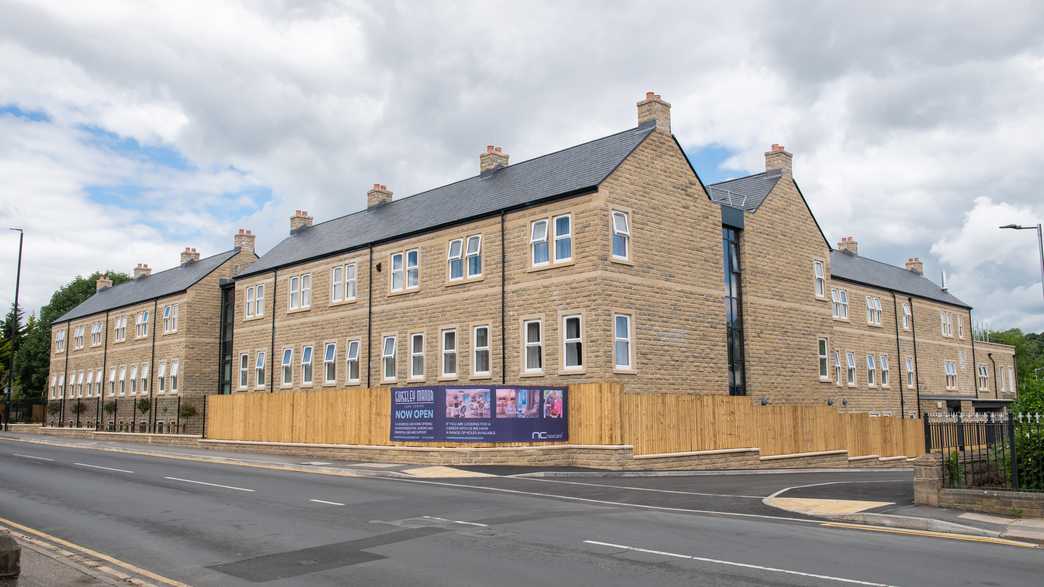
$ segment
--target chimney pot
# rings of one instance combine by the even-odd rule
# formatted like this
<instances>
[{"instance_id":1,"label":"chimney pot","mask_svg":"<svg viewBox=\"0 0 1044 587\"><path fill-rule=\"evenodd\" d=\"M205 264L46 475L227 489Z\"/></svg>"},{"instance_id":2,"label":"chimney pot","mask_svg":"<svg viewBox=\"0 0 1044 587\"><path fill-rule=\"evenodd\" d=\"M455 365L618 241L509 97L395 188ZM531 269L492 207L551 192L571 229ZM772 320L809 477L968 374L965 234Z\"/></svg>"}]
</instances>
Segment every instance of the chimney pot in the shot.
<instances>
[{"instance_id":1,"label":"chimney pot","mask_svg":"<svg viewBox=\"0 0 1044 587\"><path fill-rule=\"evenodd\" d=\"M668 102L664 101L661 96L651 91L645 93L645 99L637 103L638 124L640 125L648 121L655 121L656 130L667 134L671 134L670 112L671 106Z\"/></svg>"},{"instance_id":2,"label":"chimney pot","mask_svg":"<svg viewBox=\"0 0 1044 587\"><path fill-rule=\"evenodd\" d=\"M254 252L255 248L256 236L252 234L251 230L239 228L237 233L234 237L234 247L243 252Z\"/></svg>"},{"instance_id":3,"label":"chimney pot","mask_svg":"<svg viewBox=\"0 0 1044 587\"><path fill-rule=\"evenodd\" d=\"M790 152L786 151L783 145L777 144L772 144L769 151L765 152L765 167L766 171L777 169L781 170L784 175L788 176L792 176L792 168L793 156Z\"/></svg>"},{"instance_id":4,"label":"chimney pot","mask_svg":"<svg viewBox=\"0 0 1044 587\"><path fill-rule=\"evenodd\" d=\"M148 277L151 273L151 268L146 264L142 263L138 263L133 272L134 279L140 279L138 278Z\"/></svg>"},{"instance_id":5,"label":"chimney pot","mask_svg":"<svg viewBox=\"0 0 1044 587\"><path fill-rule=\"evenodd\" d=\"M199 255L194 248L186 246L184 250L180 255L180 264L185 265L183 264L194 262L199 260Z\"/></svg>"},{"instance_id":6,"label":"chimney pot","mask_svg":"<svg viewBox=\"0 0 1044 587\"><path fill-rule=\"evenodd\" d=\"M386 204L392 201L393 192L389 191L384 184L374 183L372 189L367 192L367 208L370 209Z\"/></svg>"},{"instance_id":7,"label":"chimney pot","mask_svg":"<svg viewBox=\"0 0 1044 587\"><path fill-rule=\"evenodd\" d=\"M838 250L854 255L858 255L858 242L851 236L846 236L841 238L837 245Z\"/></svg>"},{"instance_id":8,"label":"chimney pot","mask_svg":"<svg viewBox=\"0 0 1044 587\"><path fill-rule=\"evenodd\" d=\"M487 174L509 165L509 155L503 152L502 148L492 145L487 145L486 152L480 155L480 174Z\"/></svg>"},{"instance_id":9,"label":"chimney pot","mask_svg":"<svg viewBox=\"0 0 1044 587\"><path fill-rule=\"evenodd\" d=\"M96 292L100 291L104 289L111 288L113 284L112 280L108 278L107 274L102 274L96 281Z\"/></svg>"},{"instance_id":10,"label":"chimney pot","mask_svg":"<svg viewBox=\"0 0 1044 587\"><path fill-rule=\"evenodd\" d=\"M313 217L309 216L306 210L295 210L294 214L290 219L290 233L293 234L296 232L313 224Z\"/></svg>"},{"instance_id":11,"label":"chimney pot","mask_svg":"<svg viewBox=\"0 0 1044 587\"><path fill-rule=\"evenodd\" d=\"M906 269L914 273L919 274L923 274L923 262L919 258L915 257L911 257L906 261L905 265Z\"/></svg>"}]
</instances>

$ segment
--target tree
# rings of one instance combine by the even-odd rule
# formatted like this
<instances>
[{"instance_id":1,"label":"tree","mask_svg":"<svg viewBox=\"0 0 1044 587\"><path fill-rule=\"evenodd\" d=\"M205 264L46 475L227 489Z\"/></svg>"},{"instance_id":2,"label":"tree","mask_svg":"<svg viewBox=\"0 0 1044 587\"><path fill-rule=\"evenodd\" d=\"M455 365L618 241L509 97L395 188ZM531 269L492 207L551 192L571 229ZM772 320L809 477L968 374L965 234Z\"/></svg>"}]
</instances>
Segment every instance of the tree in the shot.
<instances>
[{"instance_id":1,"label":"tree","mask_svg":"<svg viewBox=\"0 0 1044 587\"><path fill-rule=\"evenodd\" d=\"M54 292L48 303L40 308L38 317L31 316L21 331L16 356L15 390L20 397L39 398L43 396L47 386L47 378L50 365L51 332L54 321L89 298L96 293L96 280L103 275L100 271L86 277L78 276ZM130 281L130 275L108 271L107 275L115 285ZM6 335L10 332L10 324L14 324L12 312L9 312L3 323L0 323L0 331ZM2 367L6 370L9 366L9 354Z\"/></svg>"},{"instance_id":2,"label":"tree","mask_svg":"<svg viewBox=\"0 0 1044 587\"><path fill-rule=\"evenodd\" d=\"M989 340L1014 346L1017 366L1017 373L1019 398L1014 407L1015 411L1026 413L1039 413L1044 414L1044 333L1032 333L1024 334L1020 329L1010 329L1005 331L988 333Z\"/></svg>"}]
</instances>

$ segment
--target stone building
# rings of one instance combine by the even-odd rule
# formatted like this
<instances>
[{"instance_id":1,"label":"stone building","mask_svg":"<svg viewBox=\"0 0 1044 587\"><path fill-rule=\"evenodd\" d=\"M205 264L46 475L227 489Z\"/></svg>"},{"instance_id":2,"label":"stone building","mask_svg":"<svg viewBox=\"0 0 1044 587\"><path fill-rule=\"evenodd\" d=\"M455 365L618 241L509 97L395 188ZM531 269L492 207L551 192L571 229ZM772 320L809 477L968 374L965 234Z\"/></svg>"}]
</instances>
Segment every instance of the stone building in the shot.
<instances>
[{"instance_id":1,"label":"stone building","mask_svg":"<svg viewBox=\"0 0 1044 587\"><path fill-rule=\"evenodd\" d=\"M51 425L124 430L199 431L203 407L197 398L218 391L219 367L220 281L229 279L236 270L258 259L254 252L255 235L241 228L234 238L234 248L202 259L194 248L186 248L177 267L154 273L143 263L134 268L134 280L115 286L104 276L97 281L95 295L54 321L47 394L50 405L46 421ZM137 401L144 398L175 398L146 411L137 408Z\"/></svg>"},{"instance_id":2,"label":"stone building","mask_svg":"<svg viewBox=\"0 0 1044 587\"><path fill-rule=\"evenodd\" d=\"M79 371L99 373L118 399L123 365L148 374L137 393L159 393L157 376L178 360L182 394L446 384L556 384L614 381L630 390L746 395L763 403L825 403L843 410L913 415L924 411L1001 409L1016 396L1013 348L973 340L971 307L923 275L923 265L913 257L903 269L860 256L856 240L848 236L832 248L794 179L792 154L776 144L765 154L765 172L705 186L671 132L670 105L651 91L637 105L636 127L512 165L504 149L490 145L480 155L476 176L400 199L379 182L368 191L366 209L318 223L303 209L289 218L289 235L259 259L253 256L253 236L241 231L234 250L99 293L55 323L55 344L101 323L100 344L75 350L53 349L51 398L63 402L61 423L68 426L72 376L79 387ZM192 332L110 341L125 319L131 332L142 312L162 313L175 301Z\"/></svg>"}]
</instances>

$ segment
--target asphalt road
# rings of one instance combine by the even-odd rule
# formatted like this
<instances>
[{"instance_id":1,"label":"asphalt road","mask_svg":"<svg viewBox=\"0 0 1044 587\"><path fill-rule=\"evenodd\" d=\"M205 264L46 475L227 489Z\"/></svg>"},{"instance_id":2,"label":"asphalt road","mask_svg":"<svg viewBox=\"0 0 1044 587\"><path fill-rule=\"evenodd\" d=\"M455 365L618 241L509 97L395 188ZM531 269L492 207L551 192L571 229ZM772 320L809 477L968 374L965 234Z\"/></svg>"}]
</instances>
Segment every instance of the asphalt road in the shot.
<instances>
[{"instance_id":1,"label":"asphalt road","mask_svg":"<svg viewBox=\"0 0 1044 587\"><path fill-rule=\"evenodd\" d=\"M933 585L1040 585L1044 551L831 527L763 506L760 498L785 487L841 481L861 496L882 492L902 493L910 472L758 475L714 475L678 478L488 478L421 480L330 477L59 447L0 441L0 516L82 545L192 585L550 585Z\"/></svg>"}]
</instances>

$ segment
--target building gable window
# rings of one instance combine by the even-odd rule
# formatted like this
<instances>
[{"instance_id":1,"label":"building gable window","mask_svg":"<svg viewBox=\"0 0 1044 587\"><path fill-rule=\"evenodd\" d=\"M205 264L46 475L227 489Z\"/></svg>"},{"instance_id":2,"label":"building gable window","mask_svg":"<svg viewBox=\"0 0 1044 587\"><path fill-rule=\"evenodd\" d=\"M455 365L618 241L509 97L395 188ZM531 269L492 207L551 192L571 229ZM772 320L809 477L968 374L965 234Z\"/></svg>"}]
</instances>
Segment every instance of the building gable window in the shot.
<instances>
[{"instance_id":1,"label":"building gable window","mask_svg":"<svg viewBox=\"0 0 1044 587\"><path fill-rule=\"evenodd\" d=\"M330 280L331 286L330 299L331 303L339 302L344 300L344 266L336 266L331 269L331 275Z\"/></svg>"},{"instance_id":2,"label":"building gable window","mask_svg":"<svg viewBox=\"0 0 1044 587\"><path fill-rule=\"evenodd\" d=\"M630 230L629 213L615 210L612 213L612 247L611 254L614 259L619 260L628 261L630 249Z\"/></svg>"},{"instance_id":3,"label":"building gable window","mask_svg":"<svg viewBox=\"0 0 1044 587\"><path fill-rule=\"evenodd\" d=\"M542 324L540 320L528 320L523 322L524 354L523 358L524 372L531 373L538 373L543 371L543 351Z\"/></svg>"},{"instance_id":4,"label":"building gable window","mask_svg":"<svg viewBox=\"0 0 1044 587\"><path fill-rule=\"evenodd\" d=\"M109 374L109 395L113 397L116 393L116 385L117 371L116 367L111 367Z\"/></svg>"},{"instance_id":5,"label":"building gable window","mask_svg":"<svg viewBox=\"0 0 1044 587\"><path fill-rule=\"evenodd\" d=\"M817 259L813 261L814 277L814 293L817 298L825 298L825 264L823 260Z\"/></svg>"},{"instance_id":6,"label":"building gable window","mask_svg":"<svg viewBox=\"0 0 1044 587\"><path fill-rule=\"evenodd\" d=\"M473 336L473 342L472 346L474 354L472 364L472 375L476 377L489 376L491 372L490 345L489 326L483 325L474 327Z\"/></svg>"},{"instance_id":7,"label":"building gable window","mask_svg":"<svg viewBox=\"0 0 1044 587\"><path fill-rule=\"evenodd\" d=\"M820 381L829 381L828 347L828 339L820 337L817 341L818 371Z\"/></svg>"},{"instance_id":8,"label":"building gable window","mask_svg":"<svg viewBox=\"0 0 1044 587\"><path fill-rule=\"evenodd\" d=\"M964 339L965 335L964 323L962 315L957 317L958 332L958 336L960 339Z\"/></svg>"},{"instance_id":9,"label":"building gable window","mask_svg":"<svg viewBox=\"0 0 1044 587\"><path fill-rule=\"evenodd\" d=\"M149 378L150 364L146 362L142 364L140 374L140 390L142 394L147 394L149 391L149 384L148 386Z\"/></svg>"},{"instance_id":10,"label":"building gable window","mask_svg":"<svg viewBox=\"0 0 1044 587\"><path fill-rule=\"evenodd\" d=\"M129 382L130 380L130 390L129 395L134 396L137 392L137 375L138 369L137 365L132 365L130 369Z\"/></svg>"},{"instance_id":11,"label":"building gable window","mask_svg":"<svg viewBox=\"0 0 1044 587\"><path fill-rule=\"evenodd\" d=\"M250 318L254 316L254 303L255 289L252 285L251 287L247 287L245 294L246 301L244 311L245 309L245 318Z\"/></svg>"}]
</instances>

